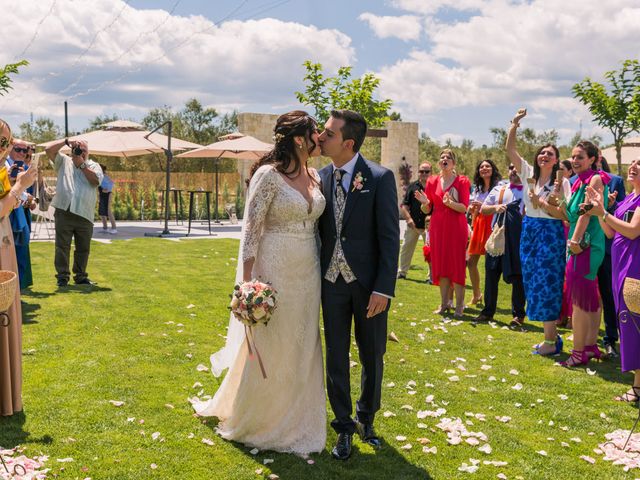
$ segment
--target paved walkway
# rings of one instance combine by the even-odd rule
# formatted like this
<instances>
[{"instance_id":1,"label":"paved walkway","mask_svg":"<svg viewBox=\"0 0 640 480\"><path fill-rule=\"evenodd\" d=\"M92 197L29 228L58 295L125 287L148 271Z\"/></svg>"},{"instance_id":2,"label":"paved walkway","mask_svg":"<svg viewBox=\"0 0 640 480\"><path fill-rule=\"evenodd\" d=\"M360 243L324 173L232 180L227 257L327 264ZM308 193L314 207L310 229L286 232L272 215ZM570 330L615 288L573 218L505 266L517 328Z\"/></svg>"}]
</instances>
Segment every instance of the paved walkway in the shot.
<instances>
[{"instance_id":1,"label":"paved walkway","mask_svg":"<svg viewBox=\"0 0 640 480\"><path fill-rule=\"evenodd\" d=\"M242 223L232 224L228 221L223 221L218 224L211 223L211 235L209 234L207 222L193 221L189 236L187 236L188 222L181 222L178 226L174 220L169 222L169 235L162 235L163 239L175 241L209 238L229 238L240 239ZM110 234L103 231L101 222L94 223L94 229L93 240L104 243L109 243L113 240L125 240L148 236L160 235L164 229L164 221L117 221L117 234ZM53 223L51 223L48 230L45 224L34 225L34 232L31 241L54 241L55 232Z\"/></svg>"}]
</instances>

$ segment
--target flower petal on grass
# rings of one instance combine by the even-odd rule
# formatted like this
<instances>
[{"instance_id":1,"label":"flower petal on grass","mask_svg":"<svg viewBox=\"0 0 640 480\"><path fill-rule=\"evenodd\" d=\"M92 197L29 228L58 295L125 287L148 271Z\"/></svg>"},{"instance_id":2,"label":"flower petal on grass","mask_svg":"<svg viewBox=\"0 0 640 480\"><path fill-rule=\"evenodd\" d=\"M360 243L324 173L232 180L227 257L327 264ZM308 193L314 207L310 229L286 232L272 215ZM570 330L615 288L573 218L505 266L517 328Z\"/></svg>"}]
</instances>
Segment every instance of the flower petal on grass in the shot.
<instances>
[{"instance_id":1,"label":"flower petal on grass","mask_svg":"<svg viewBox=\"0 0 640 480\"><path fill-rule=\"evenodd\" d=\"M579 458L591 464L595 464L595 462L596 462L594 458L584 455L581 455Z\"/></svg>"},{"instance_id":2,"label":"flower petal on grass","mask_svg":"<svg viewBox=\"0 0 640 480\"><path fill-rule=\"evenodd\" d=\"M544 450L539 450L541 451L537 451L535 452L542 456L548 456L547 452Z\"/></svg>"},{"instance_id":3,"label":"flower petal on grass","mask_svg":"<svg viewBox=\"0 0 640 480\"><path fill-rule=\"evenodd\" d=\"M116 407L120 407L124 405L126 403L123 401L113 400L109 400L109 403Z\"/></svg>"},{"instance_id":4,"label":"flower petal on grass","mask_svg":"<svg viewBox=\"0 0 640 480\"><path fill-rule=\"evenodd\" d=\"M215 445L214 444L213 440L212 440L208 438L202 438L201 442L204 444L211 446Z\"/></svg>"}]
</instances>

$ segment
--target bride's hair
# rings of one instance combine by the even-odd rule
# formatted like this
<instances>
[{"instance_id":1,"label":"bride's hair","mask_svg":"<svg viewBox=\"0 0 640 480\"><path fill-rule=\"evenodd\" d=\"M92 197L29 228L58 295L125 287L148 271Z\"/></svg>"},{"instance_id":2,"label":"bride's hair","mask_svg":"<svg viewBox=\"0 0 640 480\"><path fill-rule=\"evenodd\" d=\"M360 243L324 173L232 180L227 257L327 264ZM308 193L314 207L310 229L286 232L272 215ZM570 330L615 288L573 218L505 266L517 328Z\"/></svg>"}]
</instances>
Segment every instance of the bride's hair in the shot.
<instances>
[{"instance_id":1,"label":"bride's hair","mask_svg":"<svg viewBox=\"0 0 640 480\"><path fill-rule=\"evenodd\" d=\"M295 177L299 175L303 166L297 153L299 149L294 140L294 137L301 136L305 138L307 147L307 152L310 156L317 147L317 144L312 140L312 135L317 129L317 121L305 111L296 110L284 114L279 117L274 128L274 148L253 165L250 172L250 177L252 177L256 170L264 165L274 165L279 172L289 177ZM308 169L305 163L304 168Z\"/></svg>"}]
</instances>

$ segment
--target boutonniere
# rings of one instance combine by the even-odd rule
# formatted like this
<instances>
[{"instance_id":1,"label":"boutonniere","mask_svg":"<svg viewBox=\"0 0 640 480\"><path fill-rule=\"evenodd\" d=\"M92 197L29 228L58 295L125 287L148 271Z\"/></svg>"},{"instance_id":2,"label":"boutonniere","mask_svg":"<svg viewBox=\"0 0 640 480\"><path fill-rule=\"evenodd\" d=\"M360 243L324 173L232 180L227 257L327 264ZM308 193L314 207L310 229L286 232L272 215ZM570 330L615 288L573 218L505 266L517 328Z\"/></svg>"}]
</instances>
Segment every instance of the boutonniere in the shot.
<instances>
[{"instance_id":1,"label":"boutonniere","mask_svg":"<svg viewBox=\"0 0 640 480\"><path fill-rule=\"evenodd\" d=\"M363 177L362 172L357 172L352 183L353 186L352 191L359 190L363 189L364 183L367 179Z\"/></svg>"}]
</instances>

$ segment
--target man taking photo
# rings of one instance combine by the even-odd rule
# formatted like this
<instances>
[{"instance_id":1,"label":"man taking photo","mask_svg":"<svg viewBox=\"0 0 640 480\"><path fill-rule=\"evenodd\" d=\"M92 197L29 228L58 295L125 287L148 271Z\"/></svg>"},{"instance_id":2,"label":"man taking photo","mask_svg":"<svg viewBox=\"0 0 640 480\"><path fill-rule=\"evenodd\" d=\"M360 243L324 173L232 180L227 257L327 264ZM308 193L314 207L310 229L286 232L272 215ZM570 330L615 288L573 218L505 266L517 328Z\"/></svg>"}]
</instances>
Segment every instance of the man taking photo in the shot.
<instances>
[{"instance_id":1,"label":"man taking photo","mask_svg":"<svg viewBox=\"0 0 640 480\"><path fill-rule=\"evenodd\" d=\"M86 270L89 256L98 186L102 183L103 173L99 165L88 158L88 144L84 141L69 141L65 139L47 148L46 153L49 159L54 161L54 168L57 174L56 194L52 202L55 209L55 268L58 288L68 286L70 274L69 267L70 251L72 238L75 242L75 246L73 267L74 283L84 285L95 285L89 278ZM71 148L71 156L65 155L60 151L65 144Z\"/></svg>"}]
</instances>

